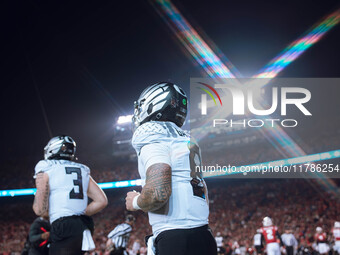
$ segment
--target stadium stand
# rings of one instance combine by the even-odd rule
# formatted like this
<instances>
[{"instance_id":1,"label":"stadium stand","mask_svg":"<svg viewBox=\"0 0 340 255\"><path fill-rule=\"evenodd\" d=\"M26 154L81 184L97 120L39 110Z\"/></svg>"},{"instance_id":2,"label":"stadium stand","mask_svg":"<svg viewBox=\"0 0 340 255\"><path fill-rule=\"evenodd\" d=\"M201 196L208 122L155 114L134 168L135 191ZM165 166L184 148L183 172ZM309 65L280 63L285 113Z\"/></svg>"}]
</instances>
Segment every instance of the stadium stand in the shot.
<instances>
[{"instance_id":1,"label":"stadium stand","mask_svg":"<svg viewBox=\"0 0 340 255\"><path fill-rule=\"evenodd\" d=\"M314 230L317 226L321 226L329 234L335 220L339 220L337 217L340 210L340 203L336 198L318 188L312 179L308 181L296 179L282 180L236 180L208 180L210 204L210 223L213 233L221 232L224 239L224 246L231 252L242 245L247 248L252 246L252 238L256 231L261 225L262 218L268 215L272 218L282 234L285 227L290 227L299 242L299 245L312 250ZM20 254L26 240L30 224L35 218L31 205L32 197L23 199L6 200L0 210L0 230L2 234L0 238L0 254ZM105 210L94 217L95 227L94 239L97 247L96 254L104 254L107 235L111 229L121 221L126 213L124 200L126 192L131 189L123 188L107 191L109 205ZM144 240L144 236L151 233L146 213L139 211L134 213L136 220L130 240L129 246L130 250L135 240Z\"/></svg>"}]
</instances>

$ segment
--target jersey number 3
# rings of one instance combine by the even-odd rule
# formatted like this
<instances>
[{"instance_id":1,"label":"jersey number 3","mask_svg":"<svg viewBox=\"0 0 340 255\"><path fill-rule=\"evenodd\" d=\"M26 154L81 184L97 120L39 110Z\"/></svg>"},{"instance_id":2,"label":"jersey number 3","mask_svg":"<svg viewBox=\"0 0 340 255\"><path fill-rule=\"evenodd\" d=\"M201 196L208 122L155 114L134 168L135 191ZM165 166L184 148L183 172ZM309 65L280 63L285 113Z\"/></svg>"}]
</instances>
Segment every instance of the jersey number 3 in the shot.
<instances>
[{"instance_id":1,"label":"jersey number 3","mask_svg":"<svg viewBox=\"0 0 340 255\"><path fill-rule=\"evenodd\" d=\"M75 192L75 190L74 188L70 191L69 196L70 199L82 199L84 198L83 191L82 179L81 170L80 168L70 167L65 167L66 173L66 174L70 174L75 173L77 174L77 179L74 179L73 182L74 186L78 186L79 190L79 192Z\"/></svg>"}]
</instances>

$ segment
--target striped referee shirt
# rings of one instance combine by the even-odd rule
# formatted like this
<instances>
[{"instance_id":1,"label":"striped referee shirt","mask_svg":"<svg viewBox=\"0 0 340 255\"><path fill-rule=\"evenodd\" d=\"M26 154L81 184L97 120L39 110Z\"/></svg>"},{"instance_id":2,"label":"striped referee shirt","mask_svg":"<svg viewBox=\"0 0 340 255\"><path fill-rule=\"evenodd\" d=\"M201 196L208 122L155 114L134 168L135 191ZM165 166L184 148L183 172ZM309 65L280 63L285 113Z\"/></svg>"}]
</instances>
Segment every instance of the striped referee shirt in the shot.
<instances>
[{"instance_id":1,"label":"striped referee shirt","mask_svg":"<svg viewBox=\"0 0 340 255\"><path fill-rule=\"evenodd\" d=\"M116 248L126 248L127 245L129 240L130 234L132 230L132 228L129 224L125 223L123 223L116 226L115 229L110 232L107 237L111 239L112 239L113 242Z\"/></svg>"}]
</instances>

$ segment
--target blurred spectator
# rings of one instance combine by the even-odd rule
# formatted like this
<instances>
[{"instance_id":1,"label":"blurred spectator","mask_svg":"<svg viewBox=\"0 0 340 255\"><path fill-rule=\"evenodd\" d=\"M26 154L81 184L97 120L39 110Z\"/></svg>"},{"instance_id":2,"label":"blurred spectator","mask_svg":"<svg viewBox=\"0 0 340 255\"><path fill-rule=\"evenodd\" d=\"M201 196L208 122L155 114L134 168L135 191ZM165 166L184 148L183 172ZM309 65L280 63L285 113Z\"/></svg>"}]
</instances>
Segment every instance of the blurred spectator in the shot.
<instances>
[{"instance_id":1,"label":"blurred spectator","mask_svg":"<svg viewBox=\"0 0 340 255\"><path fill-rule=\"evenodd\" d=\"M50 225L49 220L48 213L46 213L41 217L39 217L35 219L30 228L29 233L29 240L30 246L28 255L48 255L49 253L49 244L48 240L50 235Z\"/></svg>"}]
</instances>

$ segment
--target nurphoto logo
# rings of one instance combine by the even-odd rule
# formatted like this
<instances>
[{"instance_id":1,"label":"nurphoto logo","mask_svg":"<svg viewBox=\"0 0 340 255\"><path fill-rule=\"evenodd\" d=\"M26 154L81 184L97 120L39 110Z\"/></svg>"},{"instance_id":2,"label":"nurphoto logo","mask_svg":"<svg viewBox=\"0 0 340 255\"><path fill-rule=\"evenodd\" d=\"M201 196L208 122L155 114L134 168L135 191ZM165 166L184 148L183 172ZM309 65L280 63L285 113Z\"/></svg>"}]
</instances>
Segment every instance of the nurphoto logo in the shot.
<instances>
[{"instance_id":1,"label":"nurphoto logo","mask_svg":"<svg viewBox=\"0 0 340 255\"><path fill-rule=\"evenodd\" d=\"M238 125L257 128L267 125L274 127L277 123L283 127L296 127L298 124L298 120L294 118L287 118L288 107L292 111L298 111L304 116L312 116L306 105L311 99L311 93L307 88L292 86L273 86L267 89L268 93L265 95L263 94L264 86L252 86L249 84L259 84L249 81L245 84L240 84L234 81L221 83L219 82L198 82L196 83L200 99L197 105L200 110L201 117L210 114L216 115L212 122L212 126L215 127L223 125L233 126ZM228 115L234 118L222 118L217 116L223 116L222 112L228 113ZM274 114L277 117L273 118Z\"/></svg>"}]
</instances>

